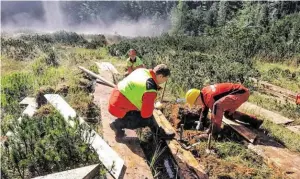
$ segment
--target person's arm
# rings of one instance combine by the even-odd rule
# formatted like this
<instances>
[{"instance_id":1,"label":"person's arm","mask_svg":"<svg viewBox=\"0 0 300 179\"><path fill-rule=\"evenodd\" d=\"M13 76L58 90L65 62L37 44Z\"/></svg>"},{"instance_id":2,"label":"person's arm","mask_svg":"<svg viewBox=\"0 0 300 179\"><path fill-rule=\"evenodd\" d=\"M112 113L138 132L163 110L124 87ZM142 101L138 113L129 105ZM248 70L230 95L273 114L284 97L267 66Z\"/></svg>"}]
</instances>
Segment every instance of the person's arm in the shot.
<instances>
[{"instance_id":1,"label":"person's arm","mask_svg":"<svg viewBox=\"0 0 300 179\"><path fill-rule=\"evenodd\" d=\"M134 71L134 68L131 66L130 65L127 69L127 71L129 74Z\"/></svg>"},{"instance_id":2,"label":"person's arm","mask_svg":"<svg viewBox=\"0 0 300 179\"><path fill-rule=\"evenodd\" d=\"M202 121L206 120L209 110L209 108L205 106L203 106L200 114L200 121Z\"/></svg>"},{"instance_id":3,"label":"person's arm","mask_svg":"<svg viewBox=\"0 0 300 179\"><path fill-rule=\"evenodd\" d=\"M144 94L142 100L141 114L142 118L148 118L152 116L154 108L154 105L157 94L156 92L147 92L145 93Z\"/></svg>"},{"instance_id":4,"label":"person's arm","mask_svg":"<svg viewBox=\"0 0 300 179\"><path fill-rule=\"evenodd\" d=\"M132 72L133 70L133 64L129 61L131 60L127 59L126 66L126 70L128 74Z\"/></svg>"}]
</instances>

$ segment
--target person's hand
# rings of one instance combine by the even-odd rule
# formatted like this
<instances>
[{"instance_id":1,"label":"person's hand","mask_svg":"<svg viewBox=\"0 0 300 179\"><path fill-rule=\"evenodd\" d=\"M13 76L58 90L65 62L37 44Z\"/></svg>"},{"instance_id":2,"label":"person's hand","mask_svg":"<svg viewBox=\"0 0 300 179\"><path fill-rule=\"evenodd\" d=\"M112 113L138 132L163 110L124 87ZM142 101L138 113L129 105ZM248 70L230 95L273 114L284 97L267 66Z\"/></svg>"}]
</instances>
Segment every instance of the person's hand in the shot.
<instances>
[{"instance_id":1,"label":"person's hand","mask_svg":"<svg viewBox=\"0 0 300 179\"><path fill-rule=\"evenodd\" d=\"M161 109L163 106L163 104L159 101L155 103L154 107L157 109Z\"/></svg>"}]
</instances>

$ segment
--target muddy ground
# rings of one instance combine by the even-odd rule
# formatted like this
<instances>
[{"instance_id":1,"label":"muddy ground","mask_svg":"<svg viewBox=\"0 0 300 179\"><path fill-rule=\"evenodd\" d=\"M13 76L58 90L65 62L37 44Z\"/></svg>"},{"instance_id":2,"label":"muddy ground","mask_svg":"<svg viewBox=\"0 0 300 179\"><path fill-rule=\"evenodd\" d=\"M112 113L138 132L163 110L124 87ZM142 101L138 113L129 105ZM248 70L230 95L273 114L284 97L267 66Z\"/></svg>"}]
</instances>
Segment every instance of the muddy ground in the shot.
<instances>
[{"instance_id":1,"label":"muddy ground","mask_svg":"<svg viewBox=\"0 0 300 179\"><path fill-rule=\"evenodd\" d=\"M285 178L285 176L276 168L271 165L266 164L263 159L263 158L246 148L245 142L242 138L233 132L226 126L217 140L212 140L212 153L208 154L206 151L207 145L207 141L202 141L197 138L203 131L195 131L196 124L193 122L199 120L199 115L193 115L200 111L197 109L188 109L192 112L188 115L185 115L186 113L187 106L176 104L167 104L165 108L162 111L174 128L179 132L180 124L184 124L184 130L183 137L185 145L198 144L189 149L198 161L205 166L207 172L210 178L277 178ZM170 158L171 154L166 151L158 158L158 165L154 165L159 173L155 178L169 178L162 161L166 158ZM155 149L155 144L157 147L157 142L151 143L145 141L142 145L146 154L147 158L151 159ZM160 148L163 148L164 144L162 141ZM176 171L175 166L172 171Z\"/></svg>"}]
</instances>

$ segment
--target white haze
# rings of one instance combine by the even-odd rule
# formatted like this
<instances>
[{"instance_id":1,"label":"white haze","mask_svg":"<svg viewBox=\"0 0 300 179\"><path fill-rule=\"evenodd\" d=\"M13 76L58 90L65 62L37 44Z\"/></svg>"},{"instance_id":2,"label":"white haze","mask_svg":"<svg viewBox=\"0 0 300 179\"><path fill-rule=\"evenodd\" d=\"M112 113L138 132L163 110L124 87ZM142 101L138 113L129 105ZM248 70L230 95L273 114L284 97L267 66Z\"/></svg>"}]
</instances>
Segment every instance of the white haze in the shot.
<instances>
[{"instance_id":1,"label":"white haze","mask_svg":"<svg viewBox=\"0 0 300 179\"><path fill-rule=\"evenodd\" d=\"M45 12L44 17L44 21L39 20L27 13L19 13L12 16L10 21L2 25L2 31L9 33L13 33L22 31L26 30L37 32L53 32L63 30L87 34L97 34L118 35L131 37L142 36L156 36L160 35L165 32L167 32L170 27L170 22L168 19L164 20L156 20L157 18L150 17L139 18L139 21L125 20L117 20L113 21L109 24L104 23L100 16L88 23L83 23L76 25L68 25L67 21L68 17L65 16L60 7L60 1L43 1L43 7Z\"/></svg>"}]
</instances>

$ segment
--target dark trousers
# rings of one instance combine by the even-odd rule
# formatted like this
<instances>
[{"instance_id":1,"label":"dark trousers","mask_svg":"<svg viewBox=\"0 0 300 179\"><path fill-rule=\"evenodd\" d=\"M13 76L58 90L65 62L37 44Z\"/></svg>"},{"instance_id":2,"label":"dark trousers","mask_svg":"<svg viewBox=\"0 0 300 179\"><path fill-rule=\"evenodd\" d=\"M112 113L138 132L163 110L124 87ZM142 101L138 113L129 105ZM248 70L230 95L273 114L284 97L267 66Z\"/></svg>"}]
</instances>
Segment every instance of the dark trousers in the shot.
<instances>
[{"instance_id":1,"label":"dark trousers","mask_svg":"<svg viewBox=\"0 0 300 179\"><path fill-rule=\"evenodd\" d=\"M155 130L155 126L156 126L154 121L153 116L152 116L148 118L142 118L141 113L138 111L128 111L125 116L121 119L116 119L114 122L116 127L120 129L135 129L145 127L149 127L152 131Z\"/></svg>"}]
</instances>

